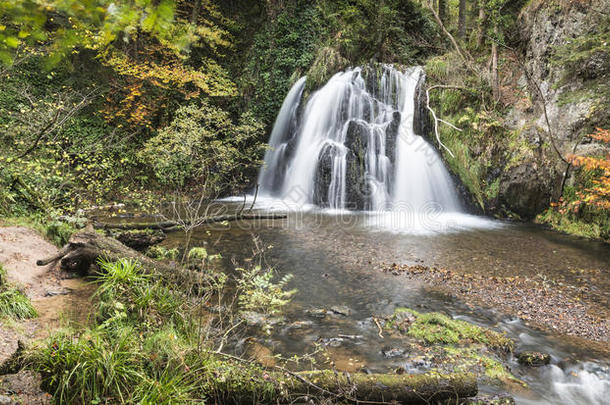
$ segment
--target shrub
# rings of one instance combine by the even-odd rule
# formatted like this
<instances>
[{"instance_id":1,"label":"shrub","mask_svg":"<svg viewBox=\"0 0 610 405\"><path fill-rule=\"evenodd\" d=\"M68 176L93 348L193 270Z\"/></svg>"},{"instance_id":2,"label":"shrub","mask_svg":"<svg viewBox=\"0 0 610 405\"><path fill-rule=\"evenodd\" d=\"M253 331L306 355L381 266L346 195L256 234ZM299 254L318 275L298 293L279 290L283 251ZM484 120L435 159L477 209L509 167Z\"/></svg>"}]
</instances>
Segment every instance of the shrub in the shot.
<instances>
[{"instance_id":1,"label":"shrub","mask_svg":"<svg viewBox=\"0 0 610 405\"><path fill-rule=\"evenodd\" d=\"M72 235L76 230L75 225L66 222L55 220L44 225L44 233L47 238L55 245L60 247L66 245Z\"/></svg>"},{"instance_id":2,"label":"shrub","mask_svg":"<svg viewBox=\"0 0 610 405\"><path fill-rule=\"evenodd\" d=\"M205 248L201 247L195 247L190 250L188 254L188 259L191 261L201 261L205 260L208 256L207 250Z\"/></svg>"},{"instance_id":3,"label":"shrub","mask_svg":"<svg viewBox=\"0 0 610 405\"><path fill-rule=\"evenodd\" d=\"M141 160L150 166L158 181L162 184L173 189L183 189L190 185L205 185L205 190L213 196L228 185L235 184L241 180L245 169L255 164L251 156L258 156L262 151L262 145L256 141L263 132L263 126L249 113L243 114L236 125L227 112L204 101L200 106L194 105L178 108L175 118L170 125L160 130L157 136L150 139L139 154Z\"/></svg>"}]
</instances>

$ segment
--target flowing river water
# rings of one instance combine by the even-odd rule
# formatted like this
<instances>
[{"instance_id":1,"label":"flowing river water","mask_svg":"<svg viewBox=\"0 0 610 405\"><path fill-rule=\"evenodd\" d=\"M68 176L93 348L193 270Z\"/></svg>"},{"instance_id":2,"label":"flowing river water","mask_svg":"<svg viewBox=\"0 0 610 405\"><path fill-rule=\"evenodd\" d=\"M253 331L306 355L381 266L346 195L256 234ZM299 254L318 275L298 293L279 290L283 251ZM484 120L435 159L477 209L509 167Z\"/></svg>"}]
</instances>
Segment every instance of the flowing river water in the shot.
<instances>
[{"instance_id":1,"label":"flowing river water","mask_svg":"<svg viewBox=\"0 0 610 405\"><path fill-rule=\"evenodd\" d=\"M311 352L316 342L324 338L328 342L339 336L358 336L355 340L346 339L340 346L329 345L335 351L337 367L354 370L361 364L374 371L389 372L400 366L411 372L423 372L427 367L420 361L406 356L388 359L383 353L384 348L400 342L380 338L376 327L370 324L371 317L391 314L396 307L414 308L421 312L437 311L506 333L516 342L516 351L535 350L552 354L551 365L539 368L522 367L514 360L509 360L509 366L514 375L526 382L530 388L510 392L520 404L606 404L610 395L610 361L607 350L595 350L579 341L542 332L494 309L469 305L448 295L429 288L421 282L393 276L380 270L380 263L420 263L450 268L456 271L501 276L539 277L551 282L590 287L590 299L603 308L608 309L610 248L606 244L582 240L547 231L532 225L506 223L467 215L426 222L429 226L423 227L416 221L406 228L404 219L388 219L386 214L336 212L313 209L309 211L288 212L287 219L220 224L195 233L192 243L222 253L225 266L231 267L233 260L242 263L252 255L254 235L258 236L265 246L273 246L264 254L267 262L279 275L294 274L291 285L299 289L287 311L287 323L306 320L312 325L297 333L281 326L264 342L274 352L286 356ZM333 306L349 307L349 315L313 319L306 315L308 310ZM179 247L183 242L183 234L171 233L164 244ZM257 205L264 211L270 211L272 204L261 200ZM499 388L482 386L481 391L495 393ZM242 204L226 202L229 210ZM398 224L395 229L387 225Z\"/></svg>"}]
</instances>

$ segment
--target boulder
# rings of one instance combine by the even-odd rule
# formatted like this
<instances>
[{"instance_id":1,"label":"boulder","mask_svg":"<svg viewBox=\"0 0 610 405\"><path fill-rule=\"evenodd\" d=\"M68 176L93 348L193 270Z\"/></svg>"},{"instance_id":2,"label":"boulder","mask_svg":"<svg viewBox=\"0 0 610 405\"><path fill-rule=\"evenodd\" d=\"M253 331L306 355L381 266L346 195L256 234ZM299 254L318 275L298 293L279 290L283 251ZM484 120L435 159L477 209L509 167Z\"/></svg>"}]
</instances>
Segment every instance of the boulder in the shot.
<instances>
[{"instance_id":1,"label":"boulder","mask_svg":"<svg viewBox=\"0 0 610 405\"><path fill-rule=\"evenodd\" d=\"M368 145L369 135L370 129L365 125L359 122L351 121L348 126L345 142L345 145L348 150L346 156L346 174L345 178L346 184L346 204L349 208L354 209L361 210L365 208L368 201L368 196L370 193L367 189L366 169L365 162Z\"/></svg>"},{"instance_id":2,"label":"boulder","mask_svg":"<svg viewBox=\"0 0 610 405\"><path fill-rule=\"evenodd\" d=\"M331 145L325 145L323 148L318 157L315 179L313 202L320 207L329 207L328 194L330 184L332 180L333 166L334 162L333 162L335 154L338 153L335 146Z\"/></svg>"},{"instance_id":3,"label":"boulder","mask_svg":"<svg viewBox=\"0 0 610 405\"><path fill-rule=\"evenodd\" d=\"M560 175L551 168L539 166L533 162L526 162L522 164L512 168L505 172L500 180L499 195L499 202L504 205L524 219L531 219L548 207L552 197L552 193L554 189L553 185L560 181Z\"/></svg>"}]
</instances>

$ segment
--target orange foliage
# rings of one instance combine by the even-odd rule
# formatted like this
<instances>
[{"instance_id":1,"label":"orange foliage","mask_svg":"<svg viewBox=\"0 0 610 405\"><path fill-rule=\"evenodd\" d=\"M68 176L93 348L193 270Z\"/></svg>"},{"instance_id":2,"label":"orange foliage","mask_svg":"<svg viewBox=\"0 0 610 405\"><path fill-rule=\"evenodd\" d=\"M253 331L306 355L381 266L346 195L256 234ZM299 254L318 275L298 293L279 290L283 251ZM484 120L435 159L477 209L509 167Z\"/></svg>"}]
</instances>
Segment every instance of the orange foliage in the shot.
<instances>
[{"instance_id":1,"label":"orange foliage","mask_svg":"<svg viewBox=\"0 0 610 405\"><path fill-rule=\"evenodd\" d=\"M558 204L554 204L562 214L569 212L577 213L586 206L592 207L603 210L610 210L610 154L607 154L603 157L589 157L573 155L567 157L574 166L580 167L593 174L592 185L576 192L576 200L567 202L562 200ZM610 145L610 130L597 128L595 133L591 134L591 138Z\"/></svg>"}]
</instances>

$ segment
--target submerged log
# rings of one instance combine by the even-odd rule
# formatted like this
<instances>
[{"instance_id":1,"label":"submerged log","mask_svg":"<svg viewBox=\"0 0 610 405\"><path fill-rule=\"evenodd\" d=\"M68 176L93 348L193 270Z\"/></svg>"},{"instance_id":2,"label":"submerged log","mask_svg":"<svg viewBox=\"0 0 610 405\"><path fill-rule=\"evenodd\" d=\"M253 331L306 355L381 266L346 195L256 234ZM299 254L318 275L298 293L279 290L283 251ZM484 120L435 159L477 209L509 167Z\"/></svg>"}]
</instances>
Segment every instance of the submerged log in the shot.
<instances>
[{"instance_id":1,"label":"submerged log","mask_svg":"<svg viewBox=\"0 0 610 405\"><path fill-rule=\"evenodd\" d=\"M165 240L166 236L162 230L156 230L144 229L146 230L109 231L110 235L128 247L140 251L144 251L149 247L157 244Z\"/></svg>"},{"instance_id":2,"label":"submerged log","mask_svg":"<svg viewBox=\"0 0 610 405\"><path fill-rule=\"evenodd\" d=\"M142 230L149 229L153 230L174 231L180 230L180 225L178 222L170 221L163 221L161 222L139 223L106 223L98 222L94 223L94 228L108 230L112 229L123 230ZM236 214L216 216L207 218L201 221L200 224L203 225L229 221L263 220L270 219L283 219L287 218L287 214Z\"/></svg>"},{"instance_id":3,"label":"submerged log","mask_svg":"<svg viewBox=\"0 0 610 405\"><path fill-rule=\"evenodd\" d=\"M73 235L65 246L55 255L37 261L37 265L42 266L59 261L61 269L85 275L89 274L92 268L100 258L110 261L114 261L125 258L137 260L146 271L152 272L156 270L162 275L177 282L187 282L196 285L201 279L201 275L196 272L187 270L179 266L172 266L152 259L124 245L116 239L108 237L89 231L83 231Z\"/></svg>"},{"instance_id":4,"label":"submerged log","mask_svg":"<svg viewBox=\"0 0 610 405\"><path fill-rule=\"evenodd\" d=\"M435 373L417 374L342 374L329 370L284 374L280 372L270 372L267 376L267 382L273 382L279 385L279 389L272 390L269 398L256 398L260 393L265 391L264 383L242 385L244 392L227 392L224 397L219 391L220 401L233 400L239 403L255 403L260 400L264 402L284 402L300 397L336 399L341 401L369 403L433 404L451 402L476 396L478 392L476 377L471 374L439 374ZM227 386L232 386L231 382L227 382Z\"/></svg>"}]
</instances>

